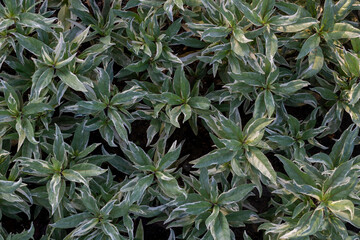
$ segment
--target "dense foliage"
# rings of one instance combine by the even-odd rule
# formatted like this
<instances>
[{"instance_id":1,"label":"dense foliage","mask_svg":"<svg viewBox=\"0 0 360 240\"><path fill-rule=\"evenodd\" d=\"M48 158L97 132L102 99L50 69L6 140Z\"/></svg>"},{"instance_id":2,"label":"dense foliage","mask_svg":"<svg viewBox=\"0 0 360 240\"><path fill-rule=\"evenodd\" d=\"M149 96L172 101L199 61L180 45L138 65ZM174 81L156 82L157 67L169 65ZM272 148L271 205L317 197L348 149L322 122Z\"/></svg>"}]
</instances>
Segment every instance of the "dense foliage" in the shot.
<instances>
[{"instance_id":1,"label":"dense foliage","mask_svg":"<svg viewBox=\"0 0 360 240\"><path fill-rule=\"evenodd\" d=\"M359 239L360 223L360 140L360 2L353 0L286 0L123 0L0 0L0 240L25 240L32 239L53 240L190 239L208 240L253 239L323 239L342 240Z\"/></svg>"}]
</instances>

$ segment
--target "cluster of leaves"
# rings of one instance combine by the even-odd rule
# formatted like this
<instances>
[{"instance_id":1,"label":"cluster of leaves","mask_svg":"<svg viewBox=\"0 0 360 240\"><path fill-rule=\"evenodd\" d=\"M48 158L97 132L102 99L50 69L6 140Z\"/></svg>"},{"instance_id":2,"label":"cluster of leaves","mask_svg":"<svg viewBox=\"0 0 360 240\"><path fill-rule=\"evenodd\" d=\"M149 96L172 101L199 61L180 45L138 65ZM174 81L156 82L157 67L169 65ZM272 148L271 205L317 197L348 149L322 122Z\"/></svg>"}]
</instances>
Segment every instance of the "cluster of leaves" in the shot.
<instances>
[{"instance_id":1,"label":"cluster of leaves","mask_svg":"<svg viewBox=\"0 0 360 240\"><path fill-rule=\"evenodd\" d=\"M359 151L360 103L360 2L353 0L297 0L291 1L269 0L48 0L0 0L0 240L101 239L185 239L218 240L243 239L358 239L360 228L360 155ZM145 222L150 225L158 222L167 229L167 236L147 236ZM40 218L47 219L46 225L33 224ZM204 153L204 144L213 150ZM21 228L11 223L22 222Z\"/></svg>"}]
</instances>

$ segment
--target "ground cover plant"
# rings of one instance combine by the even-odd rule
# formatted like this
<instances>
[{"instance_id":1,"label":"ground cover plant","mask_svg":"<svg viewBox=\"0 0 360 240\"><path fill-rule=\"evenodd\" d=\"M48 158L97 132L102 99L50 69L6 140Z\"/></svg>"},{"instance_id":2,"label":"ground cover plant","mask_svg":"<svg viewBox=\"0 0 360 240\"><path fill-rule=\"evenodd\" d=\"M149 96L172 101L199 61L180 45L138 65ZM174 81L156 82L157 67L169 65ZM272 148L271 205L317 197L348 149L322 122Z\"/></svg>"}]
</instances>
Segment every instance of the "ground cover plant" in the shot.
<instances>
[{"instance_id":1,"label":"ground cover plant","mask_svg":"<svg viewBox=\"0 0 360 240\"><path fill-rule=\"evenodd\" d=\"M71 240L150 240L154 239L224 240L237 239L352 240L359 239L360 223L360 101L360 2L353 0L65 0L0 0L0 240Z\"/></svg>"}]
</instances>

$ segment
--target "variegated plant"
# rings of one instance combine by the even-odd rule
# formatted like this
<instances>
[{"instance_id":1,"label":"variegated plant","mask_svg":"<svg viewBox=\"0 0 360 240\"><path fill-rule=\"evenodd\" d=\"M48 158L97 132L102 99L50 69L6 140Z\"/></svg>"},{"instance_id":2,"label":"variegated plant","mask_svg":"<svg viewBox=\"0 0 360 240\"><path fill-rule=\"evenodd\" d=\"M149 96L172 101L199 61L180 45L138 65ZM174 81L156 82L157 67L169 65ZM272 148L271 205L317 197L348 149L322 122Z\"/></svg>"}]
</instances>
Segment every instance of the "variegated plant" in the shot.
<instances>
[{"instance_id":1,"label":"variegated plant","mask_svg":"<svg viewBox=\"0 0 360 240\"><path fill-rule=\"evenodd\" d=\"M278 239L310 240L315 239L355 240L359 238L360 224L360 137L360 2L355 0L31 0L0 0L0 240L91 240L189 239L194 240Z\"/></svg>"}]
</instances>

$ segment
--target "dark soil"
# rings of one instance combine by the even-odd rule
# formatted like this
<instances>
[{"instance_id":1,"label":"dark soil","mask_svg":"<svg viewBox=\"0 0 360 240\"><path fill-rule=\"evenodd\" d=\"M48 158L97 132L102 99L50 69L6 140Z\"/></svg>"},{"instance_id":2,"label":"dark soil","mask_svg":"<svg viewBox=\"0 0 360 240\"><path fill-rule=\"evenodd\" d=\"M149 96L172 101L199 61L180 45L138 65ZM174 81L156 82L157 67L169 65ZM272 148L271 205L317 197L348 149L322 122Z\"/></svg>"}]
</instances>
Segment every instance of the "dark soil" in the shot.
<instances>
[{"instance_id":1,"label":"dark soil","mask_svg":"<svg viewBox=\"0 0 360 240\"><path fill-rule=\"evenodd\" d=\"M29 221L23 221L24 218L25 219L27 219L27 217L25 214L21 213L17 215L23 219L20 221L16 220L17 219L10 218L6 216L3 216L0 223L1 223L2 226L10 232L13 233L19 233L23 231L25 229L29 229L31 225L31 222Z\"/></svg>"},{"instance_id":2,"label":"dark soil","mask_svg":"<svg viewBox=\"0 0 360 240\"><path fill-rule=\"evenodd\" d=\"M18 220L4 216L2 217L2 221L0 222L3 226L4 228L8 230L9 233L19 233L30 228L31 224L32 223L33 223L35 231L34 235L34 239L37 240L41 238L45 233L50 220L49 217L48 212L44 209L43 208L35 219L34 217L35 207L31 207L31 213L32 219L28 220L27 216L23 213L18 214L18 216L22 219L18 221Z\"/></svg>"},{"instance_id":3,"label":"dark soil","mask_svg":"<svg viewBox=\"0 0 360 240\"><path fill-rule=\"evenodd\" d=\"M180 157L188 155L187 159L178 167L183 167L183 172L185 175L189 175L191 171L195 170L189 162L198 158L208 153L213 150L213 143L209 135L209 133L201 123L200 118L198 121L198 133L196 136L187 122L182 125L180 129L176 129L168 141L169 145L176 140L179 143L185 140L182 149Z\"/></svg>"}]
</instances>

